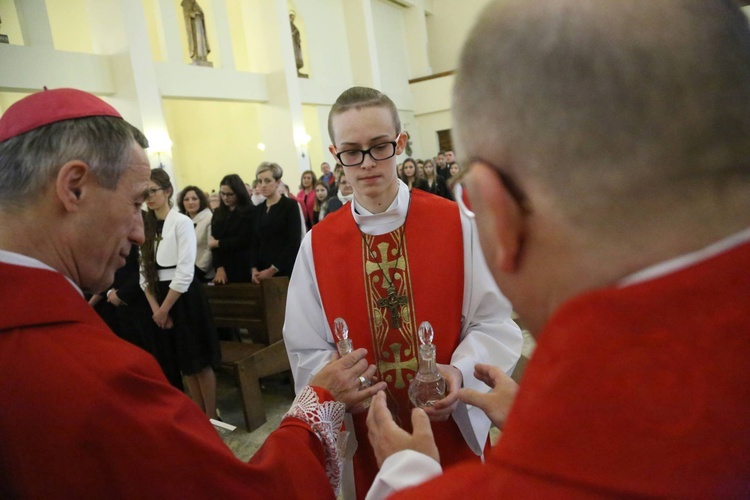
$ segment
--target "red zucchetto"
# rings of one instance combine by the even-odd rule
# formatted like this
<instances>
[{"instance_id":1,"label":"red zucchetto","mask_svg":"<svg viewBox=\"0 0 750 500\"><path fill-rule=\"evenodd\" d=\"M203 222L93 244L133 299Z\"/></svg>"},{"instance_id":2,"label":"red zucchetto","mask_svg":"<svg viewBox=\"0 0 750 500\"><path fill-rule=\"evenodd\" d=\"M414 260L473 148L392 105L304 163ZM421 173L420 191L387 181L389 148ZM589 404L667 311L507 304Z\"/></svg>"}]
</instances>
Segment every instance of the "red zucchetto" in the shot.
<instances>
[{"instance_id":1,"label":"red zucchetto","mask_svg":"<svg viewBox=\"0 0 750 500\"><path fill-rule=\"evenodd\" d=\"M0 119L0 142L4 141L45 125L65 120L96 116L122 117L113 107L94 95L80 90L68 88L50 90L44 90L23 98L9 107Z\"/></svg>"}]
</instances>

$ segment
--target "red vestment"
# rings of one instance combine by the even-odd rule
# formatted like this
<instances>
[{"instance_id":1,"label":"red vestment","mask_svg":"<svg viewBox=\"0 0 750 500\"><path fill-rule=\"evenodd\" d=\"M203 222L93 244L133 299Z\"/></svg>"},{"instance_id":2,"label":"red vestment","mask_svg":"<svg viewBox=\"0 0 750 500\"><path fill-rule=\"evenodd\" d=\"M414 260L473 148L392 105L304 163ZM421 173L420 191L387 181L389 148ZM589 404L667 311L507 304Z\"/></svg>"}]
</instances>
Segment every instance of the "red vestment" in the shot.
<instances>
[{"instance_id":1,"label":"red vestment","mask_svg":"<svg viewBox=\"0 0 750 500\"><path fill-rule=\"evenodd\" d=\"M452 354L460 342L462 297L464 284L463 243L460 216L456 204L414 189L405 225L391 232L377 237L361 233L350 210L341 210L325 218L312 233L312 246L316 277L326 317L332 332L334 320L339 316L346 320L354 348L363 347L368 348L368 361L378 367L377 378L388 383L387 393L389 404L402 428L411 429L411 405L407 394L409 383L417 371L418 325L427 320L434 326L437 363L450 364ZM366 413L353 415L358 445L354 458L354 467L357 496L363 499L379 470L367 437ZM453 418L445 422L433 422L432 426L444 465L472 458L480 459L470 450ZM387 307L388 290L392 285L400 303ZM393 326L393 315L400 316L400 327ZM435 230L434 221L440 221L440 230Z\"/></svg>"},{"instance_id":2,"label":"red vestment","mask_svg":"<svg viewBox=\"0 0 750 500\"><path fill-rule=\"evenodd\" d=\"M750 496L750 383L747 378L750 355L750 244L744 244L707 260L662 277L621 288L595 290L568 301L554 315L542 333L501 438L484 466L462 465L425 484L397 493L395 498L587 498L607 496L645 496L717 498L746 498Z\"/></svg>"},{"instance_id":3,"label":"red vestment","mask_svg":"<svg viewBox=\"0 0 750 500\"><path fill-rule=\"evenodd\" d=\"M4 380L0 386L0 498L333 498L333 491L326 475L324 450L318 438L303 421L287 417L248 464L236 459L195 403L168 384L153 357L116 337L61 273L0 263L0 364Z\"/></svg>"}]
</instances>

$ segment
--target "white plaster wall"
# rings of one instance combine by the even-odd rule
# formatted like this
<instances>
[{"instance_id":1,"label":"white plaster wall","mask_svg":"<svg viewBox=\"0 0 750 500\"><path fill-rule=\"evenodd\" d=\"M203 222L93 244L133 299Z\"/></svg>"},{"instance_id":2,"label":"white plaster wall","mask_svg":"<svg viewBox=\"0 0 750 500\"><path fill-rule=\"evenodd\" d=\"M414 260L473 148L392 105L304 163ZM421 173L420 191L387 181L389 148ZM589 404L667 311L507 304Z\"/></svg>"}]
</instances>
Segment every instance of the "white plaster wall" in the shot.
<instances>
[{"instance_id":1,"label":"white plaster wall","mask_svg":"<svg viewBox=\"0 0 750 500\"><path fill-rule=\"evenodd\" d=\"M398 109L413 110L413 100L408 82L409 78L409 63L406 51L407 42L403 8L378 0L372 2L376 40L382 85L380 90L387 94L394 102Z\"/></svg>"},{"instance_id":2,"label":"white plaster wall","mask_svg":"<svg viewBox=\"0 0 750 500\"><path fill-rule=\"evenodd\" d=\"M305 70L309 72L309 79L299 79L302 102L306 104L332 104L341 92L353 85L349 48L347 41L346 24L342 0L296 0L297 14L304 21L306 38L302 43L309 61L305 61Z\"/></svg>"},{"instance_id":3,"label":"white plaster wall","mask_svg":"<svg viewBox=\"0 0 750 500\"><path fill-rule=\"evenodd\" d=\"M430 60L433 73L439 73L456 69L461 49L466 38L482 9L488 4L490 0L432 0L432 15L428 16L427 26L429 41Z\"/></svg>"}]
</instances>

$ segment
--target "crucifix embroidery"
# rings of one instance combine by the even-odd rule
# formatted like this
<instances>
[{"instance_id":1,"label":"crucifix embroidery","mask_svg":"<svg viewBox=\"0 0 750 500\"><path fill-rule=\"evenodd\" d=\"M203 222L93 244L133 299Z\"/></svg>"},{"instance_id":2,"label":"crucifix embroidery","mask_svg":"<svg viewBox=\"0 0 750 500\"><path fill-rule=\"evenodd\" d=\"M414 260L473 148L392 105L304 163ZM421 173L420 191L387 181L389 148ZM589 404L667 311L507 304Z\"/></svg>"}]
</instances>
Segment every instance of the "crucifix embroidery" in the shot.
<instances>
[{"instance_id":1,"label":"crucifix embroidery","mask_svg":"<svg viewBox=\"0 0 750 500\"><path fill-rule=\"evenodd\" d=\"M400 328L402 323L400 310L402 306L407 304L407 297L404 295L397 295L395 288L396 287L390 286L387 289L387 297L378 299L378 307L387 308L390 313L390 322L391 328L397 329Z\"/></svg>"},{"instance_id":2,"label":"crucifix embroidery","mask_svg":"<svg viewBox=\"0 0 750 500\"><path fill-rule=\"evenodd\" d=\"M406 295L399 295L393 282L390 275L392 269L404 270L405 262L399 251L397 252L396 259L391 261L388 260L388 243L384 242L377 246L380 253L380 262L367 262L366 267L367 274L370 274L379 269L383 275L383 286L387 295L377 300L377 306L388 310L390 317L390 328L399 329L402 323L401 307L407 304L407 299ZM371 251L371 257L376 257L375 253Z\"/></svg>"}]
</instances>

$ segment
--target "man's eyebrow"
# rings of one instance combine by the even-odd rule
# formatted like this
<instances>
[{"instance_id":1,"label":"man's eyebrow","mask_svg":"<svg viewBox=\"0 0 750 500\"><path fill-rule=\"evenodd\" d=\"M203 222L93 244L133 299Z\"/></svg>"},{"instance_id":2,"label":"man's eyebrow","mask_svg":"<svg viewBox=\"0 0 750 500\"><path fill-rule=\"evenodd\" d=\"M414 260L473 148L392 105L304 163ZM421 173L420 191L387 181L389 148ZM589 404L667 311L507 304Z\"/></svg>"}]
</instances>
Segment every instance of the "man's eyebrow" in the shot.
<instances>
[{"instance_id":1,"label":"man's eyebrow","mask_svg":"<svg viewBox=\"0 0 750 500\"><path fill-rule=\"evenodd\" d=\"M370 144L372 143L379 140L386 139L390 137L388 134L384 134L379 136L371 138L366 142ZM345 141L341 143L342 147L343 145L360 146L360 143L356 142L347 142Z\"/></svg>"}]
</instances>

